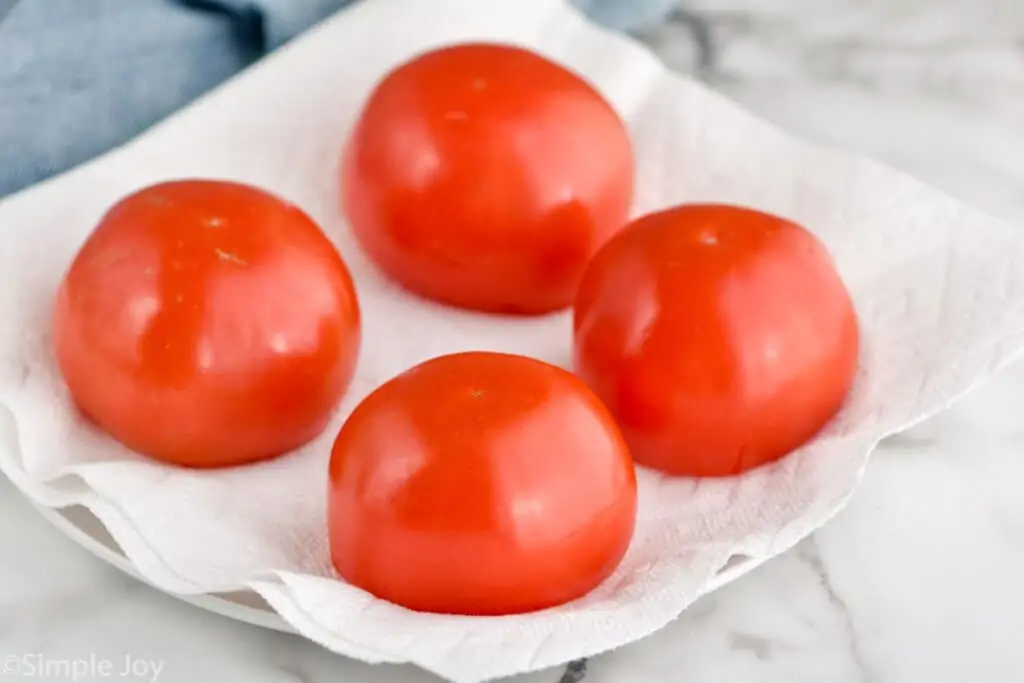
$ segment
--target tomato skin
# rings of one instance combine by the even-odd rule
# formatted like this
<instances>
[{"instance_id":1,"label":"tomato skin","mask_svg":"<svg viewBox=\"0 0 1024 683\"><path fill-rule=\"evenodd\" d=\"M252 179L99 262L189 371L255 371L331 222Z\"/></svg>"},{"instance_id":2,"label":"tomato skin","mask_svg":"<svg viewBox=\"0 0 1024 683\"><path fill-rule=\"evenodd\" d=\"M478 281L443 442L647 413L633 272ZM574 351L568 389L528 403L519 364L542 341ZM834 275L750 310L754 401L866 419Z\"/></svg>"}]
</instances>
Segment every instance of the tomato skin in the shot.
<instances>
[{"instance_id":1,"label":"tomato skin","mask_svg":"<svg viewBox=\"0 0 1024 683\"><path fill-rule=\"evenodd\" d=\"M382 385L359 405L340 430L331 458L328 522L333 563L345 580L377 596L414 610L454 614L495 615L526 612L556 605L584 595L613 572L628 547L634 529L637 499L634 466L613 418L588 388L572 374L537 360L499 353L473 352L443 356L423 363Z\"/></svg>"},{"instance_id":2,"label":"tomato skin","mask_svg":"<svg viewBox=\"0 0 1024 683\"><path fill-rule=\"evenodd\" d=\"M629 135L619 116L592 86L559 65L521 48L494 44L460 44L427 52L396 68L377 85L356 122L343 155L341 183L344 208L358 240L375 263L394 280L419 295L459 307L497 313L538 314L569 307L586 264L598 247L626 223L633 195L634 161Z\"/></svg>"},{"instance_id":3,"label":"tomato skin","mask_svg":"<svg viewBox=\"0 0 1024 683\"><path fill-rule=\"evenodd\" d=\"M858 362L859 332L854 306L824 246L808 231L787 220L746 208L723 205L684 205L638 218L598 252L581 284L574 307L574 353L576 370L614 413L638 463L672 474L696 476L724 476L737 474L780 458L813 437L842 406L854 380Z\"/></svg>"},{"instance_id":4,"label":"tomato skin","mask_svg":"<svg viewBox=\"0 0 1024 683\"><path fill-rule=\"evenodd\" d=\"M237 465L279 455L308 441L323 430L353 375L360 342L360 315L354 287L344 262L312 219L299 209L256 188L224 181L180 180L150 186L120 200L103 217L75 257L60 286L53 315L53 341L57 362L75 404L89 418L124 445L153 458L182 466L209 467Z\"/></svg>"}]
</instances>

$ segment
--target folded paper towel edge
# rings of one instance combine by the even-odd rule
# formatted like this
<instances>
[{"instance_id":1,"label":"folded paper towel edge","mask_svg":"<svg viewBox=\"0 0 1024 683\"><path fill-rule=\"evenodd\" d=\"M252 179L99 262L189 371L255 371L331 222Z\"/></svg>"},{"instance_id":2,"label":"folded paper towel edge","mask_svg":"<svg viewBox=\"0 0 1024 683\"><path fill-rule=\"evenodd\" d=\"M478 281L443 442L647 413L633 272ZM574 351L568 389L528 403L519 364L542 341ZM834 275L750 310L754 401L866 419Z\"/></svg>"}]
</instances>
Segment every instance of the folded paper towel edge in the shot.
<instances>
[{"instance_id":1,"label":"folded paper towel edge","mask_svg":"<svg viewBox=\"0 0 1024 683\"><path fill-rule=\"evenodd\" d=\"M115 504L87 486L67 486L68 479L77 475L61 475L60 486L48 488L31 484L15 469L9 467L11 453L0 452L0 468L25 495L42 505L57 508L80 504L90 510L109 531L134 567L158 589L174 594L188 595L243 590L251 590L262 596L276 613L305 637L337 653L371 663L413 664L458 683L469 683L544 669L616 649L658 631L677 617L707 590L702 590L682 601L667 614L639 630L632 630L629 638L617 642L595 646L589 644L549 659L542 657L521 663L517 668L502 667L499 672L480 678L475 671L470 673L453 670L446 665L416 657L409 657L382 651L370 644L339 636L335 631L304 610L288 589L287 573L270 569L254 573L222 586L200 588L175 574L172 567L155 551ZM703 586L739 552L749 555L762 563L789 549L839 512L854 493L878 438L871 437L864 441L858 441L858 450L862 455L856 471L839 500L827 505L819 518L801 520L803 529L788 528L779 530L770 549L731 545L706 552ZM6 439L0 442L0 451L7 451L5 446ZM0 410L11 414L6 406L0 403ZM135 541L124 542L131 536Z\"/></svg>"}]
</instances>

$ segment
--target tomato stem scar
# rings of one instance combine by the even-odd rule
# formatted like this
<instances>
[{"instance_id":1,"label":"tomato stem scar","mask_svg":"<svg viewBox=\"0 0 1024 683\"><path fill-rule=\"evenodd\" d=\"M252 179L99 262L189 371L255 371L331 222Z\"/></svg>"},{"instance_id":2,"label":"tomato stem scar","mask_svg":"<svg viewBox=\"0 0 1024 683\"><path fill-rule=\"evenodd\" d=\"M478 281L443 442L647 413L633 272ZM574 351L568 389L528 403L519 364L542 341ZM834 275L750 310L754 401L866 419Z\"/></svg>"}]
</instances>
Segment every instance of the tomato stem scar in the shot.
<instances>
[{"instance_id":1,"label":"tomato stem scar","mask_svg":"<svg viewBox=\"0 0 1024 683\"><path fill-rule=\"evenodd\" d=\"M245 266L249 263L235 255L218 248L214 248L214 252L220 260L231 262L241 266Z\"/></svg>"}]
</instances>

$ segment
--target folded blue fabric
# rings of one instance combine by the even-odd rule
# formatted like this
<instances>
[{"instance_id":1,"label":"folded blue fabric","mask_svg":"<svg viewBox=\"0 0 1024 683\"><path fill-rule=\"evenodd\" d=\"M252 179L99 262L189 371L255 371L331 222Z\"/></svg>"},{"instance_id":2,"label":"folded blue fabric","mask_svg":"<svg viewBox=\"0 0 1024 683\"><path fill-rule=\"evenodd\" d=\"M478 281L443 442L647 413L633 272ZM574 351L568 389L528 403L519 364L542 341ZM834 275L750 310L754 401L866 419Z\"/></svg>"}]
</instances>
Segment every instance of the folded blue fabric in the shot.
<instances>
[{"instance_id":1,"label":"folded blue fabric","mask_svg":"<svg viewBox=\"0 0 1024 683\"><path fill-rule=\"evenodd\" d=\"M0 197L69 168L127 140L353 0L21 0L10 7L10 0L0 0L0 57ZM614 29L629 30L664 16L678 0L572 0L593 19Z\"/></svg>"}]
</instances>

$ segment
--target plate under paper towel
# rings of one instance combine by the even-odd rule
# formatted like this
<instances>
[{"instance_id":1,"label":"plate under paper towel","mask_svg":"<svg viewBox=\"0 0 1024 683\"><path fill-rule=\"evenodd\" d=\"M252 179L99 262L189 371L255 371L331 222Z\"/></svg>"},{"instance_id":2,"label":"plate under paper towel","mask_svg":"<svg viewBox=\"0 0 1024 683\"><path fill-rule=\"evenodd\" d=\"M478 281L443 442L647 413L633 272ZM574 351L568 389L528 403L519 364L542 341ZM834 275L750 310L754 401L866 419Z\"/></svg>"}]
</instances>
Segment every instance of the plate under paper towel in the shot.
<instances>
[{"instance_id":1,"label":"plate under paper towel","mask_svg":"<svg viewBox=\"0 0 1024 683\"><path fill-rule=\"evenodd\" d=\"M782 552L826 521L849 498L878 439L940 410L1005 364L1024 346L1024 244L1012 229L876 163L826 152L791 139L700 86L670 73L640 46L595 28L559 0L367 0L337 16L122 149L0 203L0 410L14 428L0 430L0 468L33 499L45 506L85 505L103 522L142 575L167 591L191 593L254 589L300 633L342 654L372 662L412 662L455 681L474 681L546 667L629 643L665 625L697 597L731 556L743 554L760 559ZM497 619L416 614L376 599L337 580L330 566L324 523L327 454L338 425L357 402L382 381L433 355L461 350L490 349L526 354L564 365L569 357L569 315L509 320L446 309L409 297L382 278L356 247L337 206L337 162L343 140L371 86L391 67L426 48L464 39L502 40L527 45L583 73L603 91L631 125L639 162L637 213L683 201L737 202L788 216L811 228L829 247L856 302L864 330L861 365L850 403L814 442L773 465L730 480L671 479L641 470L639 522L635 539L619 570L593 593L571 604L532 614ZM228 178L260 185L299 204L321 223L350 265L363 304L365 341L356 380L330 428L310 446L274 462L223 471L183 471L140 459L88 426L71 410L49 352L49 314L57 282L81 242L109 204L142 185L183 175Z\"/></svg>"}]
</instances>

